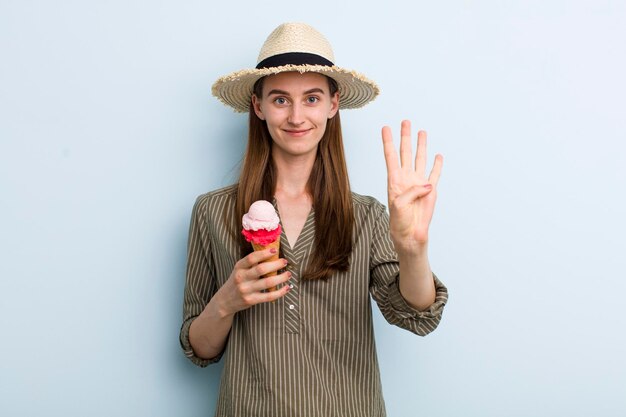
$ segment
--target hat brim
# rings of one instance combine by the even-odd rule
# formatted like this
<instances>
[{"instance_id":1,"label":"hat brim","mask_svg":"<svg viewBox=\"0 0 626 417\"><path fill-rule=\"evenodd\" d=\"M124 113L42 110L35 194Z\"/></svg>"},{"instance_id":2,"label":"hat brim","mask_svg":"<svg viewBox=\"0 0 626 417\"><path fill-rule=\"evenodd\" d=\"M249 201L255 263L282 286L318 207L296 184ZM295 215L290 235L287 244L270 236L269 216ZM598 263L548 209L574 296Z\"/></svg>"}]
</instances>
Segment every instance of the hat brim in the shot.
<instances>
[{"instance_id":1,"label":"hat brim","mask_svg":"<svg viewBox=\"0 0 626 417\"><path fill-rule=\"evenodd\" d=\"M339 104L339 109L350 109L359 108L374 100L379 93L379 87L373 82L360 73L335 66L311 65L287 65L270 68L252 69L241 70L219 78L212 86L212 94L225 104L242 113L248 112L255 82L263 77L284 72L314 72L323 74L335 80L338 84L340 97Z\"/></svg>"}]
</instances>

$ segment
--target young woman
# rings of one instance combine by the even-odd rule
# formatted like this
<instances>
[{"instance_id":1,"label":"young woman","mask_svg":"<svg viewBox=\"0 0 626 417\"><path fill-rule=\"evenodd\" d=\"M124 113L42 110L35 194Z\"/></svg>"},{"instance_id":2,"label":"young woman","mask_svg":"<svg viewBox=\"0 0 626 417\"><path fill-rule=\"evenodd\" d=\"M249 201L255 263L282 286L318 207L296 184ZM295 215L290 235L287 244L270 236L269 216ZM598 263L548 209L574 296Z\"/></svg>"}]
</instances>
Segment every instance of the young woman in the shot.
<instances>
[{"instance_id":1,"label":"young woman","mask_svg":"<svg viewBox=\"0 0 626 417\"><path fill-rule=\"evenodd\" d=\"M382 128L383 144L388 173L389 217L384 206L373 198L350 192L342 141L339 108L359 108L375 98L379 90L374 83L358 73L334 66L331 46L320 33L305 24L283 24L265 40L256 69L244 70L217 80L212 91L221 101L239 111L249 111L249 138L238 184L199 196L194 207L190 230L181 344L188 358L201 367L225 358L216 416L385 416L385 411L373 334L370 293L388 322L424 336L439 324L448 291L430 270L427 254L428 230L435 204L437 184L443 159L437 155L430 176L426 178L426 133L419 131L417 155L413 161L409 121L402 122L400 156L395 152L389 127ZM254 252L241 235L241 220L252 202L263 199L273 202L282 224L281 259L266 261L275 254L269 249ZM272 277L260 278L273 270L280 272Z\"/></svg>"}]
</instances>

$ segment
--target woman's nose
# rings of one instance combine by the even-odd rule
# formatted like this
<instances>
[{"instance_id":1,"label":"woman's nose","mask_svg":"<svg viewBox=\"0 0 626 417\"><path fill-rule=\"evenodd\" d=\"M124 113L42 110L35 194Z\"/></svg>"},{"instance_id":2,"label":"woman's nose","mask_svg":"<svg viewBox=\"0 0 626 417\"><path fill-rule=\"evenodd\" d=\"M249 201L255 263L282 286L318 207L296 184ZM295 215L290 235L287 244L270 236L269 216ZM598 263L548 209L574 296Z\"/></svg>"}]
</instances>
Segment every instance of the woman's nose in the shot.
<instances>
[{"instance_id":1,"label":"woman's nose","mask_svg":"<svg viewBox=\"0 0 626 417\"><path fill-rule=\"evenodd\" d=\"M288 118L288 122L293 125L300 125L304 123L303 112L300 104L296 103L295 103L291 106L291 110Z\"/></svg>"}]
</instances>

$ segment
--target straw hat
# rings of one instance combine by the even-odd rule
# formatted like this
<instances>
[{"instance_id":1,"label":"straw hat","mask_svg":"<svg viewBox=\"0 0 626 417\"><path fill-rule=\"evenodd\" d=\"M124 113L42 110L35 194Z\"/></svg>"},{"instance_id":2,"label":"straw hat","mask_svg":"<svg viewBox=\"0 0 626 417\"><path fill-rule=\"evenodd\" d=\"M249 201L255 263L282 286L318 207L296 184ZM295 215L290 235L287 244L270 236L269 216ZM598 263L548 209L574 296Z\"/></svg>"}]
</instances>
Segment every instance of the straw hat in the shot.
<instances>
[{"instance_id":1,"label":"straw hat","mask_svg":"<svg viewBox=\"0 0 626 417\"><path fill-rule=\"evenodd\" d=\"M378 86L372 81L357 72L334 66L334 56L331 46L324 36L312 27L302 23L286 23L277 27L268 37L262 47L258 57L256 68L241 70L219 78L212 86L212 94L225 104L233 108L238 112L248 112L254 85L257 80L265 76L290 71L321 73L334 79L339 86L340 108L344 109L359 108L375 99L379 92Z\"/></svg>"}]
</instances>

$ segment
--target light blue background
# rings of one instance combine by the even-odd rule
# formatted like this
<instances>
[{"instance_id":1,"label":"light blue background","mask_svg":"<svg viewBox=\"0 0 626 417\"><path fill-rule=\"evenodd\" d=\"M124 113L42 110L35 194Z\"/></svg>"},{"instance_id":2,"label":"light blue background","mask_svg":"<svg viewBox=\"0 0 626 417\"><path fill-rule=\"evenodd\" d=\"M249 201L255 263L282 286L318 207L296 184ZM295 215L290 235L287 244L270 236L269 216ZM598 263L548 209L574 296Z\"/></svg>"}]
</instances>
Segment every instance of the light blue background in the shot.
<instances>
[{"instance_id":1,"label":"light blue background","mask_svg":"<svg viewBox=\"0 0 626 417\"><path fill-rule=\"evenodd\" d=\"M213 413L221 365L199 369L185 359L178 346L189 214L197 194L234 182L244 143L246 120L209 97L210 84L220 75L254 65L259 48L269 32L282 21L307 21L331 40L339 65L362 71L381 85L382 95L367 108L342 113L353 190L386 200L386 176L379 129L389 123L397 134L402 117L429 131L429 152L446 156L430 246L431 266L450 288L450 301L438 331L423 339L386 324L376 310L376 336L389 416L626 416L625 258L626 102L626 8L621 1L588 1L306 2L57 1L0 1L0 414L7 416L207 416Z\"/></svg>"}]
</instances>

